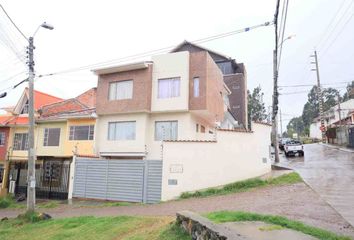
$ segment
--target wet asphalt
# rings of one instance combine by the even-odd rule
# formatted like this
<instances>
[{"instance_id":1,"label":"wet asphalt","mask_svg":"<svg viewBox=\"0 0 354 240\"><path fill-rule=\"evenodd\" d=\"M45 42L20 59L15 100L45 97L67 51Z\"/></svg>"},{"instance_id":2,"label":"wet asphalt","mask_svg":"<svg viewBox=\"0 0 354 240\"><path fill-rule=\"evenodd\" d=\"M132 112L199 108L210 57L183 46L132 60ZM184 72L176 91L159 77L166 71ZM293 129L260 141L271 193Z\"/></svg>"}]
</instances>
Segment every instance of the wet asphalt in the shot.
<instances>
[{"instance_id":1,"label":"wet asphalt","mask_svg":"<svg viewBox=\"0 0 354 240\"><path fill-rule=\"evenodd\" d=\"M320 144L309 144L304 146L305 156L301 157L296 156L286 158L282 153L280 159L280 165L289 167L298 172L307 184L316 192L347 221L354 227L354 152L347 152Z\"/></svg>"}]
</instances>

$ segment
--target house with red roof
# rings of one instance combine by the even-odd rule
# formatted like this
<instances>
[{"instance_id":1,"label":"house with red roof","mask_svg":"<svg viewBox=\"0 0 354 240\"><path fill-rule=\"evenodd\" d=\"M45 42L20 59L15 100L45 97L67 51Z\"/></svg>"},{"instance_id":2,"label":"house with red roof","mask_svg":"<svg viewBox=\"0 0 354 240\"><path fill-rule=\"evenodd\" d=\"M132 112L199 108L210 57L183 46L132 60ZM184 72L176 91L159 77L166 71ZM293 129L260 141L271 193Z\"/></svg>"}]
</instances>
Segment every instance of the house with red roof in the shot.
<instances>
[{"instance_id":1,"label":"house with red roof","mask_svg":"<svg viewBox=\"0 0 354 240\"><path fill-rule=\"evenodd\" d=\"M45 198L66 199L69 180L70 165L74 154L89 156L94 156L94 133L96 118L95 110L96 100L96 88L92 88L85 92L74 98L64 100L35 90L34 100L36 124L35 130L36 174L36 194L38 198ZM26 194L27 188L26 177L27 179L28 131L28 91L26 89L16 105L11 108L5 108L9 117L6 122L5 126L9 128L9 133L6 157L9 161L9 167L8 171L9 179L13 180L16 184L15 193L22 193Z\"/></svg>"}]
</instances>

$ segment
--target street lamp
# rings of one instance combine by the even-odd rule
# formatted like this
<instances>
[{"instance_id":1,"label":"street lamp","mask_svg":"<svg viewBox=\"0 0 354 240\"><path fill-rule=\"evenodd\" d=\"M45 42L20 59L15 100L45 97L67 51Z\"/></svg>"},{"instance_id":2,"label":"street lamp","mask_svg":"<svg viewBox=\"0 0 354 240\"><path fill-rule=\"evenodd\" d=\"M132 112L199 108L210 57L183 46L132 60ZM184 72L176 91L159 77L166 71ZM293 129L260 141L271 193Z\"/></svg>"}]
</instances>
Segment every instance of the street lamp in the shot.
<instances>
[{"instance_id":1,"label":"street lamp","mask_svg":"<svg viewBox=\"0 0 354 240\"><path fill-rule=\"evenodd\" d=\"M35 122L34 115L34 56L33 58L35 48L33 43L34 41L34 37L38 31L42 27L53 31L54 27L44 22L40 25L39 25L33 35L28 40L29 44L28 49L28 58L29 76L28 80L29 82L28 87L29 85L29 109L28 113L29 117L29 121L28 144L28 163L27 186L27 211L35 211L35 189L36 185L35 172L35 160L34 137L34 126Z\"/></svg>"},{"instance_id":2,"label":"street lamp","mask_svg":"<svg viewBox=\"0 0 354 240\"><path fill-rule=\"evenodd\" d=\"M294 37L296 35L291 35L286 38L278 45L277 44L273 52L273 76L274 82L273 97L273 104L272 129L272 133L273 137L272 140L274 148L274 159L275 163L279 163L278 137L278 121L277 117L278 105L278 79L280 64L282 50L282 46L284 42ZM280 47L279 60L278 57L278 51ZM277 37L277 32L276 34L276 39Z\"/></svg>"}]
</instances>

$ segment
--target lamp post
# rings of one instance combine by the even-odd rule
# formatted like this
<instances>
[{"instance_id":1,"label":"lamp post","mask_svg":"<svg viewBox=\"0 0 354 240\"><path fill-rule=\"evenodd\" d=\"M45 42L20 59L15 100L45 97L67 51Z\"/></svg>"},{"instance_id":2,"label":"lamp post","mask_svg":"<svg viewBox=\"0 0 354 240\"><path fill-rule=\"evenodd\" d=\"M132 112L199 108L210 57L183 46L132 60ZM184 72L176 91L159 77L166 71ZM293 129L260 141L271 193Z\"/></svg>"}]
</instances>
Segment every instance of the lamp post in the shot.
<instances>
[{"instance_id":1,"label":"lamp post","mask_svg":"<svg viewBox=\"0 0 354 240\"><path fill-rule=\"evenodd\" d=\"M42 27L51 30L55 28L45 22L39 25L33 35L28 40L29 44L28 49L28 58L29 76L28 80L29 82L28 87L29 85L29 97L28 104L29 108L28 112L29 118L28 144L28 162L27 185L27 211L35 211L35 198L36 200L35 191L36 184L35 171L35 160L34 135L34 127L35 123L34 112L34 75L35 77L34 68L34 60L33 56L35 47L34 46L34 37L38 31Z\"/></svg>"},{"instance_id":2,"label":"lamp post","mask_svg":"<svg viewBox=\"0 0 354 240\"><path fill-rule=\"evenodd\" d=\"M276 47L273 52L273 73L274 83L273 106L272 127L272 133L273 137L272 139L274 150L274 159L275 163L279 163L279 159L278 138L278 118L277 114L278 110L278 79L280 63L282 48L283 43L288 40L294 37L296 35L291 35L286 38L277 46ZM278 58L277 53L279 49L280 47L279 61Z\"/></svg>"}]
</instances>

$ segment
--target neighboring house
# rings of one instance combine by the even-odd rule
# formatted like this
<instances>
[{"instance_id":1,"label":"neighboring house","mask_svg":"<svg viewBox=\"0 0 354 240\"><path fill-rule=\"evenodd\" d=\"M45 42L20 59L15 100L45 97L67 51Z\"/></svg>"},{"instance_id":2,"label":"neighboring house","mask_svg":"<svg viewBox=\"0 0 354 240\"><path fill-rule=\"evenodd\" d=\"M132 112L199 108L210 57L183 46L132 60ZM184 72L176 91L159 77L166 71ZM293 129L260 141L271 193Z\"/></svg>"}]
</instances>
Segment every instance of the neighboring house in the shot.
<instances>
[{"instance_id":1,"label":"neighboring house","mask_svg":"<svg viewBox=\"0 0 354 240\"><path fill-rule=\"evenodd\" d=\"M5 163L7 158L8 142L8 141L10 130L11 129L7 126L6 125L7 122L11 116L0 116L0 187L2 183L4 176ZM0 189L1 191L1 186ZM1 192L0 194L1 196Z\"/></svg>"},{"instance_id":2,"label":"neighboring house","mask_svg":"<svg viewBox=\"0 0 354 240\"><path fill-rule=\"evenodd\" d=\"M347 124L351 122L350 115L350 111L351 113L354 109L354 99L351 99L340 104L341 111L340 112L340 117L339 115L339 110L338 112L339 107L340 106L336 105L329 109L328 111L324 112L325 127L328 128L336 126L340 124L340 118L342 119L342 124L344 124L347 120ZM316 117L310 126L310 137L313 138L321 139L322 137L320 129L321 125L320 117Z\"/></svg>"},{"instance_id":3,"label":"neighboring house","mask_svg":"<svg viewBox=\"0 0 354 240\"><path fill-rule=\"evenodd\" d=\"M5 147L0 147L1 151L1 158L9 160L8 164L4 164L4 175L8 176L10 164L14 168L22 163L25 165L28 158L28 125L29 121L28 116L28 88L25 89L18 102L14 107L7 107L2 109L6 111L6 114L0 116L2 120L0 126L1 130L6 129L5 134L7 143ZM34 105L35 117L37 118L39 115L38 111L43 105L61 101L62 99L34 90ZM5 180L1 190L6 189L7 185Z\"/></svg>"},{"instance_id":4,"label":"neighboring house","mask_svg":"<svg viewBox=\"0 0 354 240\"><path fill-rule=\"evenodd\" d=\"M192 53L207 51L212 59L217 65L222 72L224 81L227 86L231 91L229 96L230 106L230 111L235 118L238 124L246 128L248 127L248 123L247 96L247 74L243 63L237 63L236 60L224 55L214 51L187 41L184 41L170 52L175 52L188 51Z\"/></svg>"},{"instance_id":5,"label":"neighboring house","mask_svg":"<svg viewBox=\"0 0 354 240\"><path fill-rule=\"evenodd\" d=\"M212 139L215 132L216 122L223 122L225 109L224 96L228 94L223 81L223 75L207 51L203 51L192 53L185 51L183 52L171 53L152 57L152 61L136 63L94 70L98 76L97 99L97 111L98 117L96 149L98 155L108 158L124 158L131 157L137 159L161 159L161 141L166 140L193 139Z\"/></svg>"}]
</instances>

